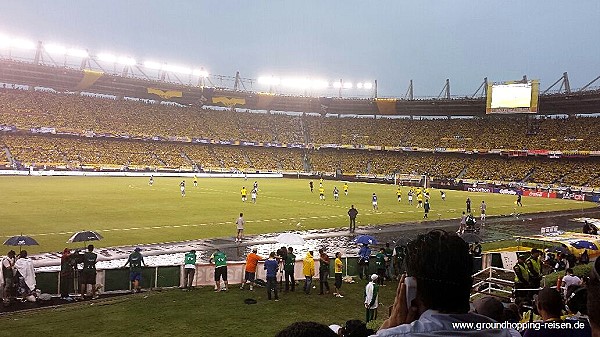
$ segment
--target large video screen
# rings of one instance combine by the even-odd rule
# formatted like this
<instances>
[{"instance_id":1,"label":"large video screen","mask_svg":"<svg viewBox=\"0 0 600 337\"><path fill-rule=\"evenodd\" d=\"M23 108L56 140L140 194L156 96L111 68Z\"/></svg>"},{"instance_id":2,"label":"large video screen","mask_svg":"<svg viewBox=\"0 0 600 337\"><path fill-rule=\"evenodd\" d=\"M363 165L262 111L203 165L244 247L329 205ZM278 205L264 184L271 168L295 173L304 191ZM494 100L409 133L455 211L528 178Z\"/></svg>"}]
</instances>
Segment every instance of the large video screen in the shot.
<instances>
[{"instance_id":1,"label":"large video screen","mask_svg":"<svg viewBox=\"0 0 600 337\"><path fill-rule=\"evenodd\" d=\"M505 114L516 113L537 113L538 109L539 82L535 80L531 81L518 81L488 84L486 108L486 113L501 113Z\"/></svg>"}]
</instances>

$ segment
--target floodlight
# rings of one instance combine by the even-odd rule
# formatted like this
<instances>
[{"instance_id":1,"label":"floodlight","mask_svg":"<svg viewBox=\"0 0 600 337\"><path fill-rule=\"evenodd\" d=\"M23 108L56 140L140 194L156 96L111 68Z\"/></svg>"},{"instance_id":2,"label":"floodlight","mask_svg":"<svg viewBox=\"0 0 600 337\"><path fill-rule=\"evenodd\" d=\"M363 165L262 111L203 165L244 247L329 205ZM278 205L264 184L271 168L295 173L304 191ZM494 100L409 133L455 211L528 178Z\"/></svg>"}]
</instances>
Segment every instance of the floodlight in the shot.
<instances>
[{"instance_id":1,"label":"floodlight","mask_svg":"<svg viewBox=\"0 0 600 337\"><path fill-rule=\"evenodd\" d=\"M12 39L10 45L13 47L23 49L35 49L36 47L35 43L31 41L22 39Z\"/></svg>"},{"instance_id":2,"label":"floodlight","mask_svg":"<svg viewBox=\"0 0 600 337\"><path fill-rule=\"evenodd\" d=\"M335 82L333 82L332 85L334 88L340 88L342 87L342 83L338 81Z\"/></svg>"},{"instance_id":3,"label":"floodlight","mask_svg":"<svg viewBox=\"0 0 600 337\"><path fill-rule=\"evenodd\" d=\"M296 84L294 79L286 78L281 80L281 84L284 86L287 86L292 87L296 85Z\"/></svg>"},{"instance_id":4,"label":"floodlight","mask_svg":"<svg viewBox=\"0 0 600 337\"><path fill-rule=\"evenodd\" d=\"M366 89L369 90L373 88L373 84L369 82L365 82L363 86L365 90Z\"/></svg>"},{"instance_id":5,"label":"floodlight","mask_svg":"<svg viewBox=\"0 0 600 337\"><path fill-rule=\"evenodd\" d=\"M0 47L6 47L10 46L10 44L11 40L7 37L5 36L1 36L0 34Z\"/></svg>"},{"instance_id":6,"label":"floodlight","mask_svg":"<svg viewBox=\"0 0 600 337\"><path fill-rule=\"evenodd\" d=\"M358 89L362 89L363 88L363 84L364 83L360 82L356 84L356 86Z\"/></svg>"},{"instance_id":7,"label":"floodlight","mask_svg":"<svg viewBox=\"0 0 600 337\"><path fill-rule=\"evenodd\" d=\"M88 52L86 50L74 48L71 48L66 51L66 54L70 56L84 58L88 58L89 56Z\"/></svg>"},{"instance_id":8,"label":"floodlight","mask_svg":"<svg viewBox=\"0 0 600 337\"><path fill-rule=\"evenodd\" d=\"M344 82L343 85L344 88L347 89L351 89L353 86L354 85L350 82Z\"/></svg>"},{"instance_id":9,"label":"floodlight","mask_svg":"<svg viewBox=\"0 0 600 337\"><path fill-rule=\"evenodd\" d=\"M117 63L124 65L131 66L136 64L137 63L134 58L128 57L119 57L117 61Z\"/></svg>"},{"instance_id":10,"label":"floodlight","mask_svg":"<svg viewBox=\"0 0 600 337\"><path fill-rule=\"evenodd\" d=\"M162 69L162 64L161 64L157 62L149 61L145 61L143 66L149 69L154 69L158 70Z\"/></svg>"},{"instance_id":11,"label":"floodlight","mask_svg":"<svg viewBox=\"0 0 600 337\"><path fill-rule=\"evenodd\" d=\"M163 70L178 73L187 74L191 74L192 72L192 70L188 68L180 66L174 65L170 65L166 64L163 66Z\"/></svg>"},{"instance_id":12,"label":"floodlight","mask_svg":"<svg viewBox=\"0 0 600 337\"><path fill-rule=\"evenodd\" d=\"M327 88L329 84L328 83L327 81L321 80L312 80L311 83L311 87L315 89L318 89Z\"/></svg>"},{"instance_id":13,"label":"floodlight","mask_svg":"<svg viewBox=\"0 0 600 337\"><path fill-rule=\"evenodd\" d=\"M206 78L209 75L208 72L202 69L195 69L197 70L193 70L192 75Z\"/></svg>"},{"instance_id":14,"label":"floodlight","mask_svg":"<svg viewBox=\"0 0 600 337\"><path fill-rule=\"evenodd\" d=\"M49 53L54 54L56 54L65 55L67 51L66 47L60 45L54 44L43 44L44 50Z\"/></svg>"},{"instance_id":15,"label":"floodlight","mask_svg":"<svg viewBox=\"0 0 600 337\"><path fill-rule=\"evenodd\" d=\"M111 54L106 53L102 53L97 55L98 59L105 62L115 63L117 61L117 57Z\"/></svg>"},{"instance_id":16,"label":"floodlight","mask_svg":"<svg viewBox=\"0 0 600 337\"><path fill-rule=\"evenodd\" d=\"M262 76L258 78L258 82L259 84L270 85L278 85L282 82L280 78L271 76Z\"/></svg>"},{"instance_id":17,"label":"floodlight","mask_svg":"<svg viewBox=\"0 0 600 337\"><path fill-rule=\"evenodd\" d=\"M309 80L305 79L291 78L286 79L282 80L282 85L286 86L303 89L308 87L310 83Z\"/></svg>"},{"instance_id":18,"label":"floodlight","mask_svg":"<svg viewBox=\"0 0 600 337\"><path fill-rule=\"evenodd\" d=\"M310 81L307 79L297 79L294 81L295 87L300 88L306 88L310 86Z\"/></svg>"}]
</instances>

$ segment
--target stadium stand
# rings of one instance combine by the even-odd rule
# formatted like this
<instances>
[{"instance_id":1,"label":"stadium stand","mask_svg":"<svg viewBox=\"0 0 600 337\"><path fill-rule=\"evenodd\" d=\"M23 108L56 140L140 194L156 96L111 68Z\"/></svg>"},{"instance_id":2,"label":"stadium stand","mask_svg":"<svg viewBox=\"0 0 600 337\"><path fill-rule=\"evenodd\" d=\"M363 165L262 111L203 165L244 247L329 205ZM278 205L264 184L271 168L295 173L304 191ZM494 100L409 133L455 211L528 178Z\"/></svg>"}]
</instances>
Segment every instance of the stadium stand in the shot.
<instances>
[{"instance_id":1,"label":"stadium stand","mask_svg":"<svg viewBox=\"0 0 600 337\"><path fill-rule=\"evenodd\" d=\"M166 139L174 137L211 139L229 141L300 143L327 144L370 146L436 148L494 149L599 150L599 135L596 131L600 125L600 117L540 118L535 132L528 131L526 117L489 116L466 119L429 119L347 118L305 116L305 117L244 112L221 111L188 107L182 107L80 96L72 94L60 94L19 90L3 90L0 94L0 122L4 125L11 125L21 129L44 127L54 128L58 131L79 133L91 131L97 134L113 134L140 137L162 137Z\"/></svg>"},{"instance_id":2,"label":"stadium stand","mask_svg":"<svg viewBox=\"0 0 600 337\"><path fill-rule=\"evenodd\" d=\"M28 90L0 89L0 125L11 132L0 132L0 140L8 152L0 161L0 167L11 168L11 158L21 165L38 167L119 169L220 170L236 170L341 172L348 174L388 175L394 173L425 174L435 179L461 179L583 186L599 185L600 177L595 170L598 161L595 157L548 159L548 151L577 151L574 155L599 150L600 117L549 118L543 115L535 120L535 128L528 127L532 120L518 116L487 116L462 119L396 119L367 117L328 117L308 115L304 116L188 107ZM507 155L516 150L543 150L547 155L532 157L515 157L499 156L500 151ZM494 154L457 155L453 153L440 153L449 150L484 152L495 149ZM327 144L354 149L328 148ZM295 143L304 149L285 147ZM201 143L194 143L194 139L202 139Z\"/></svg>"}]
</instances>

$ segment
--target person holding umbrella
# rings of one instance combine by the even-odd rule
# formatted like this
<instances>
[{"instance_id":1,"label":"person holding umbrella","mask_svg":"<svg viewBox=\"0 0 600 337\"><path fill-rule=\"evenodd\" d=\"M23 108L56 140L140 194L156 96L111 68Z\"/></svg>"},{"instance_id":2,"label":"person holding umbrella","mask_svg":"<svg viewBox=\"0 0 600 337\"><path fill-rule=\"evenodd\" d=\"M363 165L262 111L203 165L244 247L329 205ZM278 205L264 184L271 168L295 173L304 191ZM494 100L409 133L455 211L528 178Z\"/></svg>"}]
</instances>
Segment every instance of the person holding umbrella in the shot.
<instances>
[{"instance_id":1,"label":"person holding umbrella","mask_svg":"<svg viewBox=\"0 0 600 337\"><path fill-rule=\"evenodd\" d=\"M96 270L97 254L93 253L94 247L91 243L87 248L87 251L83 255L83 268L81 272L81 294L83 299L87 295L88 285L91 285L92 291L91 295L93 299L97 298L96 293L96 286L95 288L96 280Z\"/></svg>"},{"instance_id":2,"label":"person holding umbrella","mask_svg":"<svg viewBox=\"0 0 600 337\"><path fill-rule=\"evenodd\" d=\"M362 281L363 278L363 274L366 280L368 280L368 275L369 259L371 254L371 250L368 245L367 243L363 243L363 244L359 251L359 257L358 261L359 271L359 276Z\"/></svg>"},{"instance_id":3,"label":"person holding umbrella","mask_svg":"<svg viewBox=\"0 0 600 337\"><path fill-rule=\"evenodd\" d=\"M25 298L29 301L34 302L35 300L36 279L34 270L33 263L28 257L28 254L26 250L22 250L19 255L19 257L14 264L19 275L19 293Z\"/></svg>"},{"instance_id":4,"label":"person holding umbrella","mask_svg":"<svg viewBox=\"0 0 600 337\"><path fill-rule=\"evenodd\" d=\"M74 283L74 270L77 263L75 254L71 253L70 248L64 248L61 258L60 286L61 299L69 301L73 301L69 294L73 289Z\"/></svg>"}]
</instances>

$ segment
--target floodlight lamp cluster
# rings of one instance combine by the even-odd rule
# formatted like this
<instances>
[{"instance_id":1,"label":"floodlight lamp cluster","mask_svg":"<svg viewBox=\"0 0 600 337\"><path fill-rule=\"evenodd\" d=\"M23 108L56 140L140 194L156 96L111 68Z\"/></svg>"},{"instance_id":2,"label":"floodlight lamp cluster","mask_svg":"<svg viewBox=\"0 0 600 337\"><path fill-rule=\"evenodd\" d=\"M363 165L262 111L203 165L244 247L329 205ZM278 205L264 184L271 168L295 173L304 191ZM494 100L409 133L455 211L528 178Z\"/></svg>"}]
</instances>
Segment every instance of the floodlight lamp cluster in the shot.
<instances>
[{"instance_id":1,"label":"floodlight lamp cluster","mask_svg":"<svg viewBox=\"0 0 600 337\"><path fill-rule=\"evenodd\" d=\"M101 53L96 56L98 60L109 63L114 63L126 66L132 66L137 64L137 62L134 58L126 56L118 56L108 53Z\"/></svg>"},{"instance_id":2,"label":"floodlight lamp cluster","mask_svg":"<svg viewBox=\"0 0 600 337\"><path fill-rule=\"evenodd\" d=\"M43 45L43 47L46 52L50 54L70 56L82 58L87 58L90 56L86 50L78 48L68 48L64 46L57 44L48 43Z\"/></svg>"},{"instance_id":3,"label":"floodlight lamp cluster","mask_svg":"<svg viewBox=\"0 0 600 337\"><path fill-rule=\"evenodd\" d=\"M54 43L40 43L42 50L50 55L68 56L86 59L90 58L102 62L129 67L134 66L142 66L149 69L201 77L205 78L209 76L208 72L202 68L198 69L193 69L188 67L155 62L151 61L147 61L140 63L133 57L104 52L96 55L91 55L86 49L68 47ZM9 37L5 35L0 35L0 48L27 50L33 50L38 48L38 44L32 41L25 39Z\"/></svg>"},{"instance_id":4,"label":"floodlight lamp cluster","mask_svg":"<svg viewBox=\"0 0 600 337\"><path fill-rule=\"evenodd\" d=\"M25 39L17 38L12 38L2 35L0 35L0 48L4 48L27 49L35 49L37 45L33 42Z\"/></svg>"},{"instance_id":5,"label":"floodlight lamp cluster","mask_svg":"<svg viewBox=\"0 0 600 337\"><path fill-rule=\"evenodd\" d=\"M262 76L257 79L259 84L278 87L279 86L300 89L324 89L328 88L341 89L354 89L352 88L369 90L373 89L373 84L370 82L359 82L355 84L353 82L340 80L330 81L320 79L298 78L282 78L274 76Z\"/></svg>"},{"instance_id":6,"label":"floodlight lamp cluster","mask_svg":"<svg viewBox=\"0 0 600 337\"><path fill-rule=\"evenodd\" d=\"M161 63L153 61L145 61L143 64L145 68L159 70L188 75L203 77L208 77L209 73L203 69L192 69L188 67L177 65L173 65L165 63Z\"/></svg>"}]
</instances>

